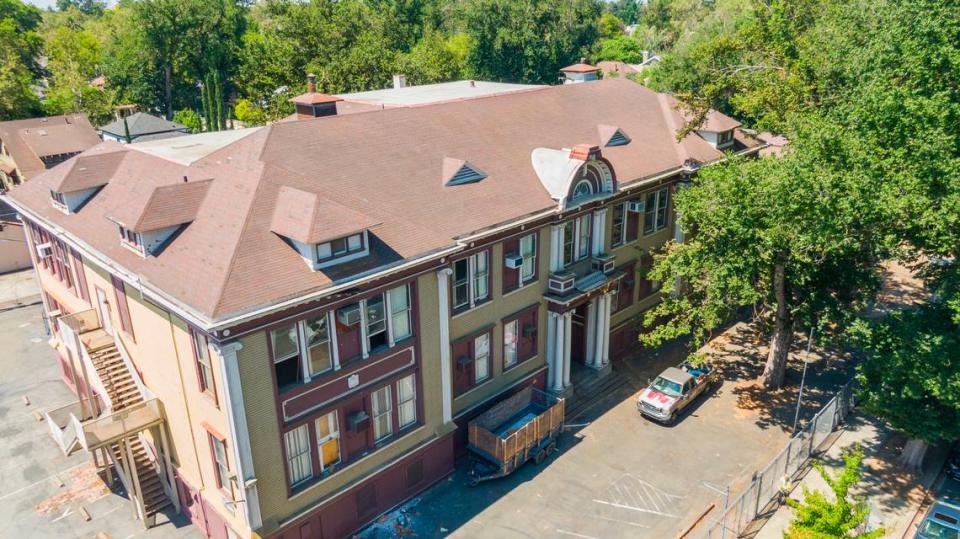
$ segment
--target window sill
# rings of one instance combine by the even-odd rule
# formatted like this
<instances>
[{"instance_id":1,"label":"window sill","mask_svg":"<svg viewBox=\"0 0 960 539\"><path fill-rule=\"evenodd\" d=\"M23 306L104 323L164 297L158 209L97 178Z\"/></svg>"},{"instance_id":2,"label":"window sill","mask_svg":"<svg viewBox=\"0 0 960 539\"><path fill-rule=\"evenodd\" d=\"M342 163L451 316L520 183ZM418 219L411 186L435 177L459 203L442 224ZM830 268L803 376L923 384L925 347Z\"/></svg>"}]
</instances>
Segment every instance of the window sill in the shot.
<instances>
[{"instance_id":1,"label":"window sill","mask_svg":"<svg viewBox=\"0 0 960 539\"><path fill-rule=\"evenodd\" d=\"M527 289L534 285L539 284L539 275L531 280L525 283L521 286L508 291L504 292L501 297L505 298L512 295Z\"/></svg>"},{"instance_id":2,"label":"window sill","mask_svg":"<svg viewBox=\"0 0 960 539\"><path fill-rule=\"evenodd\" d=\"M524 359L519 359L515 364L508 366L510 367L504 365L501 374L505 374L516 369L522 365L538 357L536 353Z\"/></svg>"},{"instance_id":3,"label":"window sill","mask_svg":"<svg viewBox=\"0 0 960 539\"><path fill-rule=\"evenodd\" d=\"M476 304L472 307L466 308L460 308L460 310L454 310L451 318L454 319L463 315L474 312L479 309L483 307L492 303L492 299L488 298L482 302Z\"/></svg>"}]
</instances>

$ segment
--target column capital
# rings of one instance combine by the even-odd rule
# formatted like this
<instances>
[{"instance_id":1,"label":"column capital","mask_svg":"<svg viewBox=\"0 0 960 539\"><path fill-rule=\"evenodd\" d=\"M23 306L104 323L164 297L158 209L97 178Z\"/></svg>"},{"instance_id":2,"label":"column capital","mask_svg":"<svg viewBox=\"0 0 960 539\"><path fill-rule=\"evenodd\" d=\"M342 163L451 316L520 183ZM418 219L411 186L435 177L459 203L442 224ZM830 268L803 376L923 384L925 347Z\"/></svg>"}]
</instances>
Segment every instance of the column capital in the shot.
<instances>
[{"instance_id":1,"label":"column capital","mask_svg":"<svg viewBox=\"0 0 960 539\"><path fill-rule=\"evenodd\" d=\"M446 277L451 276L453 272L452 268L448 267L445 267L440 269L436 270L436 272L438 276Z\"/></svg>"}]
</instances>

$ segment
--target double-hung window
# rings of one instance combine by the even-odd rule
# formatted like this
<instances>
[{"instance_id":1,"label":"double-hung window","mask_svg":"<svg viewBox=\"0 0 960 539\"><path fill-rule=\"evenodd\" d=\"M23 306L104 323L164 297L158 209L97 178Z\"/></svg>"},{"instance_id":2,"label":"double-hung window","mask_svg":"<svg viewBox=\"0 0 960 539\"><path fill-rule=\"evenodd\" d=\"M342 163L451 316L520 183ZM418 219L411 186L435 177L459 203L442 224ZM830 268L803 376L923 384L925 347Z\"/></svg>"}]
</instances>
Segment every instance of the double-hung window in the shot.
<instances>
[{"instance_id":1,"label":"double-hung window","mask_svg":"<svg viewBox=\"0 0 960 539\"><path fill-rule=\"evenodd\" d=\"M463 259L458 260L453 263L453 310L465 310L473 307L489 298L489 268L488 251L481 251Z\"/></svg>"},{"instance_id":2,"label":"double-hung window","mask_svg":"<svg viewBox=\"0 0 960 539\"><path fill-rule=\"evenodd\" d=\"M392 342L400 341L412 335L411 308L409 295L410 293L408 285L403 286L392 289L388 292L388 298L391 321L390 329L392 333Z\"/></svg>"},{"instance_id":3,"label":"double-hung window","mask_svg":"<svg viewBox=\"0 0 960 539\"><path fill-rule=\"evenodd\" d=\"M537 234L533 233L521 238L519 242L519 250L523 260L521 268L519 281L521 286L525 283L535 279L536 275L537 261Z\"/></svg>"},{"instance_id":4,"label":"double-hung window","mask_svg":"<svg viewBox=\"0 0 960 539\"><path fill-rule=\"evenodd\" d=\"M309 360L309 375L311 376L329 371L333 368L333 361L331 353L328 315L325 313L316 318L310 319L304 322L304 329L307 347L307 352Z\"/></svg>"},{"instance_id":5,"label":"double-hung window","mask_svg":"<svg viewBox=\"0 0 960 539\"><path fill-rule=\"evenodd\" d=\"M206 336L196 331L192 331L192 336L194 344L195 357L198 373L199 384L201 392L214 395L214 383L212 367L209 353L208 342Z\"/></svg>"},{"instance_id":6,"label":"double-hung window","mask_svg":"<svg viewBox=\"0 0 960 539\"><path fill-rule=\"evenodd\" d=\"M285 433L284 437L287 463L290 485L295 486L311 478L313 474L312 469L312 463L311 448L309 432L309 426L305 424Z\"/></svg>"},{"instance_id":7,"label":"double-hung window","mask_svg":"<svg viewBox=\"0 0 960 539\"><path fill-rule=\"evenodd\" d=\"M277 386L281 392L290 387L303 382L303 376L301 362L298 324L293 323L271 331L271 340L273 349L274 365Z\"/></svg>"},{"instance_id":8,"label":"double-hung window","mask_svg":"<svg viewBox=\"0 0 960 539\"><path fill-rule=\"evenodd\" d=\"M316 431L321 473L329 467L339 463L340 459L340 438L338 418L338 412L335 410L316 419L315 422Z\"/></svg>"},{"instance_id":9,"label":"double-hung window","mask_svg":"<svg viewBox=\"0 0 960 539\"><path fill-rule=\"evenodd\" d=\"M372 403L374 440L377 442L384 440L393 433L391 386L387 385L373 393L371 399Z\"/></svg>"},{"instance_id":10,"label":"double-hung window","mask_svg":"<svg viewBox=\"0 0 960 539\"><path fill-rule=\"evenodd\" d=\"M518 363L519 331L519 320L514 320L504 324L504 368L509 368Z\"/></svg>"},{"instance_id":11,"label":"double-hung window","mask_svg":"<svg viewBox=\"0 0 960 539\"><path fill-rule=\"evenodd\" d=\"M229 470L224 441L213 435L208 433L210 440L214 461L216 480L218 487L229 492L230 488L229 477Z\"/></svg>"},{"instance_id":12,"label":"double-hung window","mask_svg":"<svg viewBox=\"0 0 960 539\"><path fill-rule=\"evenodd\" d=\"M485 333L478 336L474 340L473 360L474 364L474 383L478 384L488 379L490 375L490 333Z\"/></svg>"},{"instance_id":13,"label":"double-hung window","mask_svg":"<svg viewBox=\"0 0 960 539\"><path fill-rule=\"evenodd\" d=\"M378 294L364 301L365 309L365 336L367 340L367 350L371 351L388 346L387 324L385 314L385 304L383 294Z\"/></svg>"},{"instance_id":14,"label":"double-hung window","mask_svg":"<svg viewBox=\"0 0 960 539\"><path fill-rule=\"evenodd\" d=\"M318 262L341 257L364 250L362 234L355 234L348 237L340 238L327 242L316 244Z\"/></svg>"},{"instance_id":15,"label":"double-hung window","mask_svg":"<svg viewBox=\"0 0 960 539\"><path fill-rule=\"evenodd\" d=\"M669 194L669 188L663 188L647 194L645 203L644 224L644 234L647 235L661 230L667 226L667 213Z\"/></svg>"},{"instance_id":16,"label":"double-hung window","mask_svg":"<svg viewBox=\"0 0 960 539\"><path fill-rule=\"evenodd\" d=\"M408 426L415 424L417 420L415 376L411 374L399 380L397 384L399 423L399 428L403 429Z\"/></svg>"},{"instance_id":17,"label":"double-hung window","mask_svg":"<svg viewBox=\"0 0 960 539\"><path fill-rule=\"evenodd\" d=\"M563 226L563 266L565 267L570 265L589 256L590 252L591 229L592 217L589 213L565 222Z\"/></svg>"},{"instance_id":18,"label":"double-hung window","mask_svg":"<svg viewBox=\"0 0 960 539\"><path fill-rule=\"evenodd\" d=\"M581 260L589 256L590 252L591 229L592 215L588 213L581 216L577 220L577 259Z\"/></svg>"},{"instance_id":19,"label":"double-hung window","mask_svg":"<svg viewBox=\"0 0 960 539\"><path fill-rule=\"evenodd\" d=\"M626 243L626 232L627 228L626 223L626 203L620 203L613 206L611 219L612 225L612 246L616 247Z\"/></svg>"}]
</instances>

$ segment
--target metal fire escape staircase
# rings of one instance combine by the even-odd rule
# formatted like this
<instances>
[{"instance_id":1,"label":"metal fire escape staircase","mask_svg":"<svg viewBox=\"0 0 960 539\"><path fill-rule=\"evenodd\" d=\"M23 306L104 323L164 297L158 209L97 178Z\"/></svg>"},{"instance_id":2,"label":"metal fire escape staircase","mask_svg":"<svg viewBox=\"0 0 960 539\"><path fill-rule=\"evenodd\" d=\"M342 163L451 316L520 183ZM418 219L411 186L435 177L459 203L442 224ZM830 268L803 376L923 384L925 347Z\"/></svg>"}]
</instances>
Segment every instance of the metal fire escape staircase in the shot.
<instances>
[{"instance_id":1,"label":"metal fire escape staircase","mask_svg":"<svg viewBox=\"0 0 960 539\"><path fill-rule=\"evenodd\" d=\"M44 414L53 437L67 456L80 447L90 453L98 469L112 486L116 473L130 499L134 518L141 520L146 527L153 525L158 513L171 506L179 509L162 405L142 383L119 339L115 339L102 328L95 309L58 318L58 326L62 342L68 351L74 374L74 384L81 396L79 400Z\"/></svg>"}]
</instances>

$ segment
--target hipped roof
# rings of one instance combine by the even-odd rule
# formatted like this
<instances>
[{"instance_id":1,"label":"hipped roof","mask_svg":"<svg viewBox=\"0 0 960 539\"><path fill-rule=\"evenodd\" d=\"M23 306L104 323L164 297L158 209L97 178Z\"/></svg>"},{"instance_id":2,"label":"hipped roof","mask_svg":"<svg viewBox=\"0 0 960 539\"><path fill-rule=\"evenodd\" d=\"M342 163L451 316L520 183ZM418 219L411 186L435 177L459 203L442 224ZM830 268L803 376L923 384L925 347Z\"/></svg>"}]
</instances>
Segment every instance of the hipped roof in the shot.
<instances>
[{"instance_id":1,"label":"hipped roof","mask_svg":"<svg viewBox=\"0 0 960 539\"><path fill-rule=\"evenodd\" d=\"M678 143L674 136L683 119L659 94L627 80L612 80L552 87L487 98L273 124L245 135L185 165L171 160L158 152L147 153L130 144L118 150L126 153L107 185L78 214L66 215L51 206L48 192L61 166L12 191L10 198L79 238L143 280L213 322L320 290L386 264L431 254L455 245L457 237L557 207L531 165L534 148L567 148L579 144L600 145L597 125L618 126L631 136L631 144L601 149L623 187L654 175L680 169L692 159L702 163L724 157L695 134ZM165 185L182 183L184 177L212 180L191 224L158 256L143 258L119 245L115 224L105 218L121 205ZM345 229L380 222L370 240L371 255L342 266L312 272L274 228L293 225L287 232L312 240L339 229L317 216L345 211L350 212ZM437 178L439 165L448 155L468 161L488 175L483 181L446 188ZM741 149L760 144L737 131L737 143ZM300 200L301 210L285 212L292 199Z\"/></svg>"}]
</instances>

